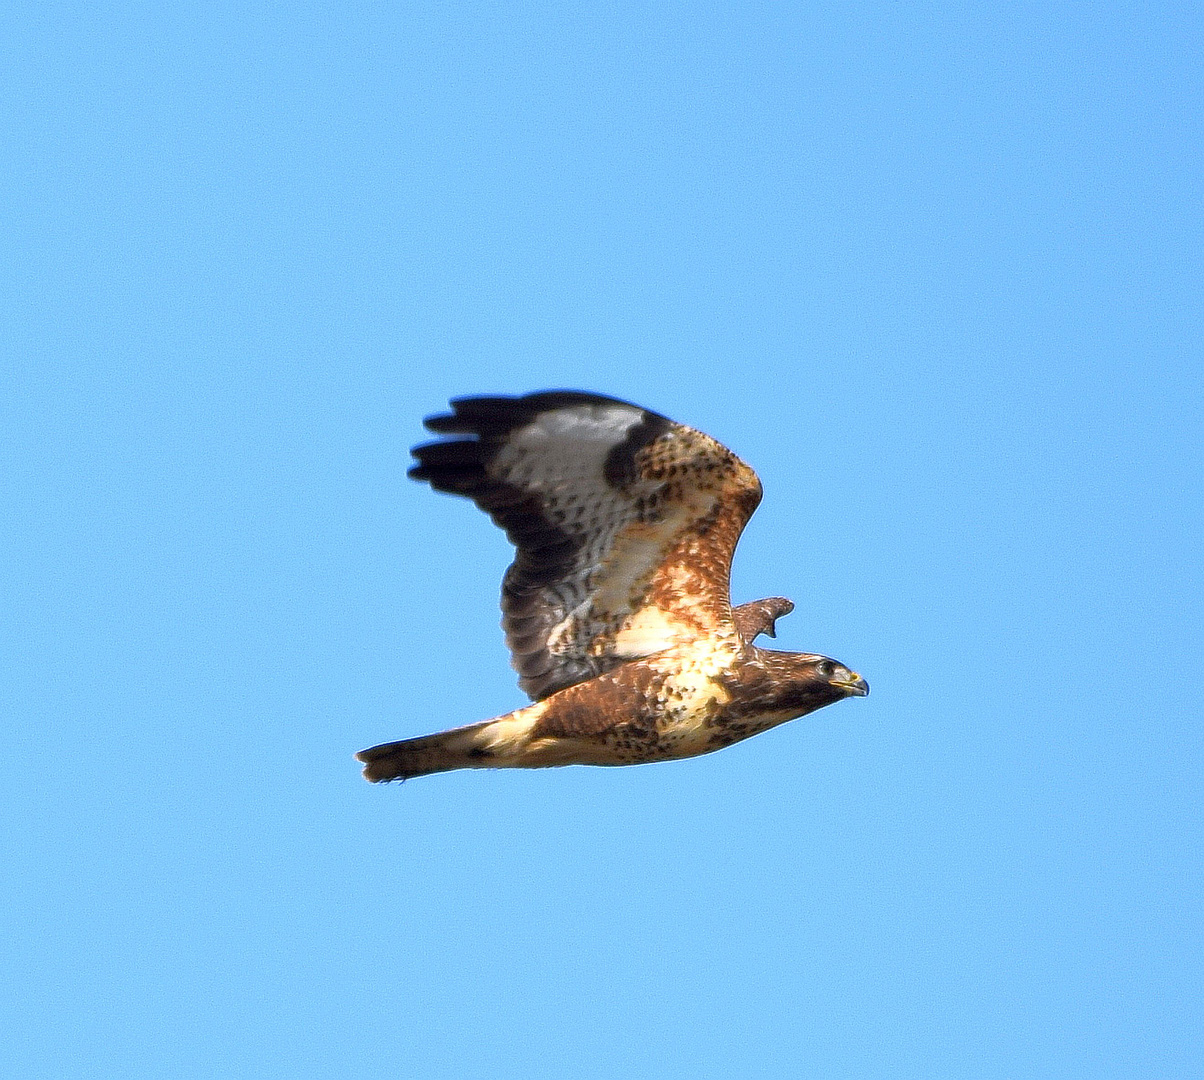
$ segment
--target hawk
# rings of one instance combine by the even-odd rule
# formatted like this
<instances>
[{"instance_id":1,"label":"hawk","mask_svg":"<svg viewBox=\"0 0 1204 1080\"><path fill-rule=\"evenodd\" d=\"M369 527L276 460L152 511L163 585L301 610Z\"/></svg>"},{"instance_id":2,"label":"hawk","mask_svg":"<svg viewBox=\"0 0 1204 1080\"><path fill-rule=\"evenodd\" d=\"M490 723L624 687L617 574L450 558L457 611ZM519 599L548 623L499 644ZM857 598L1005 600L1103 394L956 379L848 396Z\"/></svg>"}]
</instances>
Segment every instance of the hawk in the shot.
<instances>
[{"instance_id":1,"label":"hawk","mask_svg":"<svg viewBox=\"0 0 1204 1080\"><path fill-rule=\"evenodd\" d=\"M849 668L826 656L765 650L753 644L759 634L775 635L775 621L793 609L791 601L776 596L732 608L729 595L730 566L738 538L763 495L755 472L726 447L701 432L624 401L591 393L552 390L519 397L466 397L451 401L452 412L427 418L425 427L446 438L416 446L410 476L440 491L469 497L503 529L517 550L502 583L502 626L521 688L535 703L490 720L430 735L376 746L358 753L368 781L386 781L463 768L529 768L578 764L615 766L689 757L714 751L850 696L866 696L868 683Z\"/></svg>"}]
</instances>

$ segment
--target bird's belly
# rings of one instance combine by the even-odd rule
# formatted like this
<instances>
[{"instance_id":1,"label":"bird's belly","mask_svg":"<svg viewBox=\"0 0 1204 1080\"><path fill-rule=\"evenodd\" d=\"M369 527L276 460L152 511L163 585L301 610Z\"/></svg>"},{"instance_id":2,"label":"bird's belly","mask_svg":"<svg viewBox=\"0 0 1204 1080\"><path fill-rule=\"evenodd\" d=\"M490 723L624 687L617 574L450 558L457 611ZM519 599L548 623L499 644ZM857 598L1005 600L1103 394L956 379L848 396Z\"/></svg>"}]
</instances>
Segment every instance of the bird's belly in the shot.
<instances>
[{"instance_id":1,"label":"bird's belly","mask_svg":"<svg viewBox=\"0 0 1204 1080\"><path fill-rule=\"evenodd\" d=\"M607 737L608 748L625 761L678 759L695 756L719 748L715 741L715 723L730 700L730 694L717 677L725 666L710 657L700 657L677 671L660 686L656 710L645 722L620 726Z\"/></svg>"},{"instance_id":2,"label":"bird's belly","mask_svg":"<svg viewBox=\"0 0 1204 1080\"><path fill-rule=\"evenodd\" d=\"M581 688L571 688L531 708L548 714L535 722L524 755L530 764L567 764L620 765L690 757L716 749L746 735L727 735L722 719L732 701L730 670L736 651L733 642L721 638L700 648L696 641L687 649L671 650L617 671Z\"/></svg>"}]
</instances>

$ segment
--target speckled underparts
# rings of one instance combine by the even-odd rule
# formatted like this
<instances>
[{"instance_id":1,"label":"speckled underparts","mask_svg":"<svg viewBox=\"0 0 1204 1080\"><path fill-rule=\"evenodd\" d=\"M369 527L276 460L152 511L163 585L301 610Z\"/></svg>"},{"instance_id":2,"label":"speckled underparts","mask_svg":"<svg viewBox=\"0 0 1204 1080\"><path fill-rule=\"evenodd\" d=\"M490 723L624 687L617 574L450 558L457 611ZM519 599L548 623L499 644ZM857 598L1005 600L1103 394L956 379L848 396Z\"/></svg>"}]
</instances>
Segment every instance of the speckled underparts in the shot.
<instances>
[{"instance_id":1,"label":"speckled underparts","mask_svg":"<svg viewBox=\"0 0 1204 1080\"><path fill-rule=\"evenodd\" d=\"M761 499L761 484L751 468L710 436L628 403L594 394L556 391L519 396L454 399L451 413L430 417L425 426L445 438L416 447L410 475L439 490L469 497L505 530L517 553L502 582L502 626L521 687L535 703L499 718L431 735L373 747L358 754L369 781L392 780L461 768L632 764L705 754L869 688L862 678L827 656L762 650L753 643L794 606L778 596L732 608L729 593L730 566L739 536Z\"/></svg>"}]
</instances>

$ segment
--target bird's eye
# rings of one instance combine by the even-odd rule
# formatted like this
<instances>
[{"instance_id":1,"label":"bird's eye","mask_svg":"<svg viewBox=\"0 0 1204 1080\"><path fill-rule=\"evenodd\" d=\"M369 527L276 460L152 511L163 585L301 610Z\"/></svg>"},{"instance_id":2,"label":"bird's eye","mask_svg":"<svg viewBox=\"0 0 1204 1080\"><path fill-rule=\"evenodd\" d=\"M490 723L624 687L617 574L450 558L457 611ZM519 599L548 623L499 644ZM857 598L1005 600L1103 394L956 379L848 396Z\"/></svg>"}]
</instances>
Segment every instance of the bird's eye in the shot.
<instances>
[{"instance_id":1,"label":"bird's eye","mask_svg":"<svg viewBox=\"0 0 1204 1080\"><path fill-rule=\"evenodd\" d=\"M830 678L834 671L834 666L832 662L827 660L822 660L816 666L816 670L819 675L824 678Z\"/></svg>"}]
</instances>

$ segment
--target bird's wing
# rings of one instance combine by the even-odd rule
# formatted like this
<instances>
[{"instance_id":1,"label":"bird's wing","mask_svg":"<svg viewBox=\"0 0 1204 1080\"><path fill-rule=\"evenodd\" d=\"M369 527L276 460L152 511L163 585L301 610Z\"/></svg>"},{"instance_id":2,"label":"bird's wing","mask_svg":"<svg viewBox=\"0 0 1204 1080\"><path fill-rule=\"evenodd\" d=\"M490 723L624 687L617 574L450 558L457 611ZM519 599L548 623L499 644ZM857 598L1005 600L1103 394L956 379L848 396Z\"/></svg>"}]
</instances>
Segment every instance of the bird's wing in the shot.
<instances>
[{"instance_id":1,"label":"bird's wing","mask_svg":"<svg viewBox=\"0 0 1204 1080\"><path fill-rule=\"evenodd\" d=\"M619 666L712 632L733 630L729 591L730 564L738 538L761 498L761 485L752 469L711 437L630 403L594 394L554 390L520 397L480 397L452 400L452 413L427 418L427 428L448 438L416 447L410 476L440 490L470 497L505 531L518 550L502 586L503 630L522 689L535 700Z\"/></svg>"},{"instance_id":2,"label":"bird's wing","mask_svg":"<svg viewBox=\"0 0 1204 1080\"><path fill-rule=\"evenodd\" d=\"M744 604L733 609L732 616L737 629L746 644L752 644L756 637L763 633L776 638L776 620L791 613L794 608L793 602L783 597L771 597L765 599Z\"/></svg>"}]
</instances>

